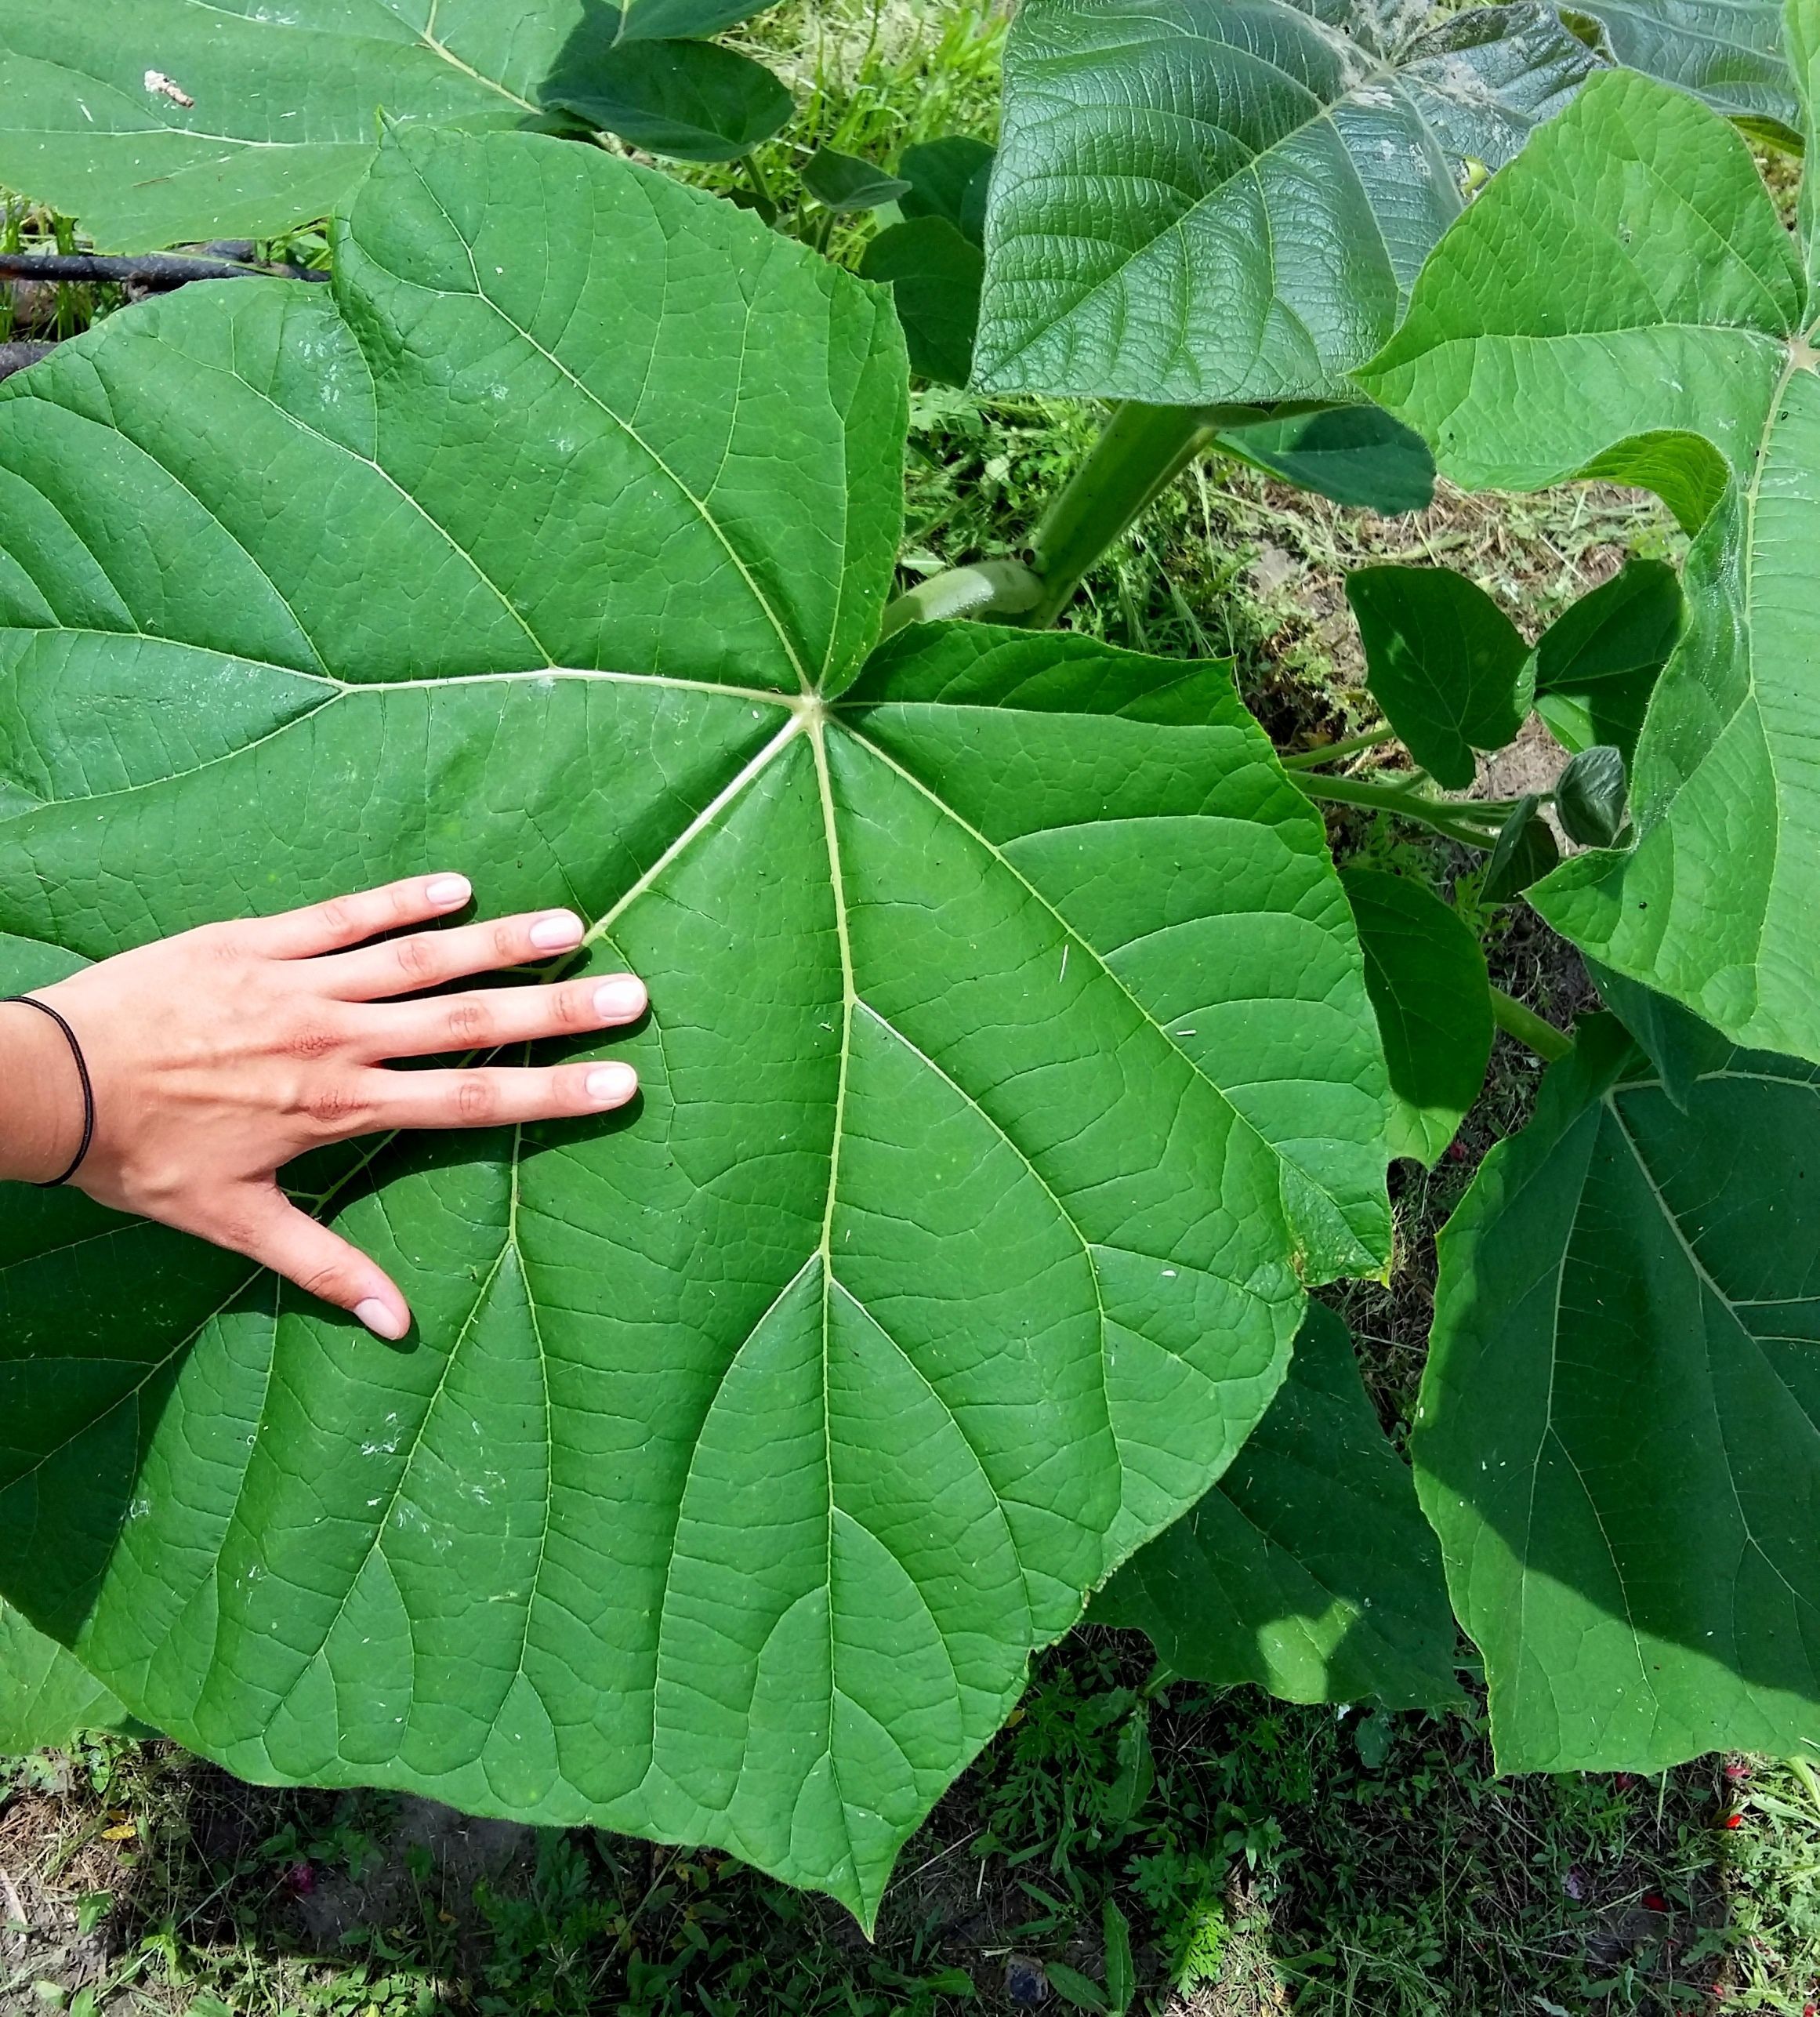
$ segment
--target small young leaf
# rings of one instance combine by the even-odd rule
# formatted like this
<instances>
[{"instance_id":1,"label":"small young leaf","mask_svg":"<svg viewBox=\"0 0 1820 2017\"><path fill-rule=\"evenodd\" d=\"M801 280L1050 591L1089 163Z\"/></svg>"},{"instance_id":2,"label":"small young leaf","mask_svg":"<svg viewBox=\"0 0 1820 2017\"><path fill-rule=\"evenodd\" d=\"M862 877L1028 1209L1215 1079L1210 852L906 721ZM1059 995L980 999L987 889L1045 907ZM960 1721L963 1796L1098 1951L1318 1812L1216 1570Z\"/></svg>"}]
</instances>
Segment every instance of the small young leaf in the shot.
<instances>
[{"instance_id":1,"label":"small young leaf","mask_svg":"<svg viewBox=\"0 0 1820 2017\"><path fill-rule=\"evenodd\" d=\"M1390 1715L1381 1707L1358 1721L1354 1729L1354 1739L1361 1762L1369 1771L1379 1771L1388 1758L1394 1739L1394 1723Z\"/></svg>"},{"instance_id":2,"label":"small young leaf","mask_svg":"<svg viewBox=\"0 0 1820 2017\"><path fill-rule=\"evenodd\" d=\"M1287 419L1267 420L1219 435L1216 445L1303 489L1313 491L1343 505L1361 506L1387 516L1424 510L1432 502L1435 468L1427 444L1419 435L1375 405L1337 407Z\"/></svg>"},{"instance_id":3,"label":"small young leaf","mask_svg":"<svg viewBox=\"0 0 1820 2017\"><path fill-rule=\"evenodd\" d=\"M1616 846L1626 824L1627 782L1623 756L1619 749L1608 745L1594 745L1574 756L1561 775L1556 786L1556 813L1568 837L1583 846L1603 848Z\"/></svg>"},{"instance_id":4,"label":"small young leaf","mask_svg":"<svg viewBox=\"0 0 1820 2017\"><path fill-rule=\"evenodd\" d=\"M1514 738L1528 709L1532 693L1528 646L1514 626L1486 593L1463 576L1444 568L1382 566L1354 571L1345 585L1365 646L1369 687L1415 760L1449 790L1468 788L1476 775L1475 752L1501 749Z\"/></svg>"},{"instance_id":5,"label":"small young leaf","mask_svg":"<svg viewBox=\"0 0 1820 2017\"><path fill-rule=\"evenodd\" d=\"M551 81L546 102L581 117L635 147L662 157L698 161L735 159L778 131L791 116L794 103L784 84L762 63L712 43L677 40L624 42L588 59L567 63Z\"/></svg>"},{"instance_id":6,"label":"small young leaf","mask_svg":"<svg viewBox=\"0 0 1820 2017\"><path fill-rule=\"evenodd\" d=\"M983 258L980 250L944 218L929 215L899 223L878 234L866 248L858 269L864 278L891 284L914 371L937 382L964 386L969 380L978 317Z\"/></svg>"},{"instance_id":7,"label":"small young leaf","mask_svg":"<svg viewBox=\"0 0 1820 2017\"><path fill-rule=\"evenodd\" d=\"M959 135L920 143L905 151L898 165L898 172L911 187L899 204L903 217L937 216L945 219L973 244L982 247L991 173L996 158L995 148L983 141Z\"/></svg>"},{"instance_id":8,"label":"small young leaf","mask_svg":"<svg viewBox=\"0 0 1820 2017\"><path fill-rule=\"evenodd\" d=\"M1529 793L1521 799L1500 830L1485 870L1481 893L1488 902L1510 901L1552 870L1560 862L1559 849L1552 830L1539 811L1539 796Z\"/></svg>"},{"instance_id":9,"label":"small young leaf","mask_svg":"<svg viewBox=\"0 0 1820 2017\"><path fill-rule=\"evenodd\" d=\"M1574 754L1600 742L1617 746L1628 764L1634 756L1637 740L1655 685L1681 633L1685 604L1675 570L1660 561L1633 559L1611 580L1575 602L1541 637L1535 654L1536 710L1557 741Z\"/></svg>"},{"instance_id":10,"label":"small young leaf","mask_svg":"<svg viewBox=\"0 0 1820 2017\"><path fill-rule=\"evenodd\" d=\"M1485 959L1476 936L1448 904L1409 878L1350 867L1341 876L1360 934L1366 982L1384 1044L1394 1102L1389 1128L1391 1153L1432 1166L1444 1152L1481 1090L1495 1034Z\"/></svg>"},{"instance_id":11,"label":"small young leaf","mask_svg":"<svg viewBox=\"0 0 1820 2017\"><path fill-rule=\"evenodd\" d=\"M872 162L825 147L818 148L802 172L803 187L814 200L828 209L843 213L863 212L897 201L911 188L910 183L886 172Z\"/></svg>"},{"instance_id":12,"label":"small young leaf","mask_svg":"<svg viewBox=\"0 0 1820 2017\"><path fill-rule=\"evenodd\" d=\"M1135 1994L1136 1982L1129 1922L1110 1895L1104 1902L1102 1920L1107 1974L1107 1997L1111 2017L1126 2017Z\"/></svg>"},{"instance_id":13,"label":"small young leaf","mask_svg":"<svg viewBox=\"0 0 1820 2017\"><path fill-rule=\"evenodd\" d=\"M1452 1661L1455 1639L1434 1537L1419 1514L1409 1471L1384 1437L1364 1388L1345 1323L1325 1305L1311 1301L1299 1331L1288 1377L1231 1467L1191 1513L1131 1558L1094 1598L1088 1614L1095 1622L1143 1630L1168 1667L1186 1677L1224 1685L1254 1681L1294 1702L1381 1700L1397 1707L1430 1706L1458 1698Z\"/></svg>"},{"instance_id":14,"label":"small young leaf","mask_svg":"<svg viewBox=\"0 0 1820 2017\"><path fill-rule=\"evenodd\" d=\"M1045 1971L1050 1986L1064 2002L1075 2008L1094 2014L1094 2017L1110 2017L1110 2007L1106 1996L1093 1980L1061 1962L1047 1962Z\"/></svg>"}]
</instances>

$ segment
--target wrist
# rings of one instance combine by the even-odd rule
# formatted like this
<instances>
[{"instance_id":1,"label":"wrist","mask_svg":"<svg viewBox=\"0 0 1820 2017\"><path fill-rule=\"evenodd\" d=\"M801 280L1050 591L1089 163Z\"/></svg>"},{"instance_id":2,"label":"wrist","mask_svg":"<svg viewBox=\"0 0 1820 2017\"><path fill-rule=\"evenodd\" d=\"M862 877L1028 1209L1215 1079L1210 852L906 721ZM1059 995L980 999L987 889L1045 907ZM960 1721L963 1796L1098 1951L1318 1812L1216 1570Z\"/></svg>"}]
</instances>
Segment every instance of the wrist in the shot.
<instances>
[{"instance_id":1,"label":"wrist","mask_svg":"<svg viewBox=\"0 0 1820 2017\"><path fill-rule=\"evenodd\" d=\"M53 1021L36 1009L16 1003L0 1003L0 1181L50 1183L67 1169L82 1140L84 1108L81 1083L67 1041Z\"/></svg>"}]
</instances>

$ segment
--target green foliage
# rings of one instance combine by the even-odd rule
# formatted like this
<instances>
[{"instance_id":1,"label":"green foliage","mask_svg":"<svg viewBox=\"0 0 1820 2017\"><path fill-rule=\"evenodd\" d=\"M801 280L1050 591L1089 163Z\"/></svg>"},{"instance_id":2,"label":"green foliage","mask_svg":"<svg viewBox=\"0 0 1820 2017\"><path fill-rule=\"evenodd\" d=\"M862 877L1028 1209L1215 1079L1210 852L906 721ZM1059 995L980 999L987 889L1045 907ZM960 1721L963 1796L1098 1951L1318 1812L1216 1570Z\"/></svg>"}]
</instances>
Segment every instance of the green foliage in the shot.
<instances>
[{"instance_id":1,"label":"green foliage","mask_svg":"<svg viewBox=\"0 0 1820 2017\"><path fill-rule=\"evenodd\" d=\"M1545 633L1535 648L1535 709L1559 742L1575 754L1601 742L1618 748L1627 764L1632 760L1651 695L1681 633L1684 608L1675 571L1659 560L1632 560L1608 582L1582 598Z\"/></svg>"},{"instance_id":2,"label":"green foliage","mask_svg":"<svg viewBox=\"0 0 1820 2017\"><path fill-rule=\"evenodd\" d=\"M1433 500L1434 463L1422 438L1376 407L1360 405L1339 407L1227 429L1218 435L1219 447L1300 488L1312 490L1340 503L1364 507L1387 515L1427 510Z\"/></svg>"},{"instance_id":3,"label":"green foliage","mask_svg":"<svg viewBox=\"0 0 1820 2017\"><path fill-rule=\"evenodd\" d=\"M1094 1599L1090 1614L1097 1621L1144 1630L1169 1671L1196 1679L1227 1684L1255 1680L1289 1701L1354 1701L1364 1696L1405 1707L1457 1700L1452 1667L1454 1636L1433 1537L1420 1518L1409 1468L1385 1440L1362 1387L1344 1322L1321 1305L1311 1302L1297 1339L1288 1378L1231 1467L1193 1511L1125 1564Z\"/></svg>"},{"instance_id":4,"label":"green foliage","mask_svg":"<svg viewBox=\"0 0 1820 2017\"><path fill-rule=\"evenodd\" d=\"M803 183L807 194L826 209L839 212L864 212L896 201L911 190L912 183L899 177L888 175L866 160L823 147L816 151L803 170Z\"/></svg>"},{"instance_id":5,"label":"green foliage","mask_svg":"<svg viewBox=\"0 0 1820 2017\"><path fill-rule=\"evenodd\" d=\"M1473 929L1452 909L1410 877L1350 865L1342 877L1364 950L1367 988L1384 1046L1392 1100L1388 1137L1391 1153L1432 1166L1444 1152L1481 1091L1494 1033L1485 959Z\"/></svg>"},{"instance_id":6,"label":"green foliage","mask_svg":"<svg viewBox=\"0 0 1820 2017\"><path fill-rule=\"evenodd\" d=\"M1809 1512L1820 1483L1820 1388L1815 1384L1815 1280L1820 1241L1811 1174L1819 1128L1812 1067L1729 1050L1673 1100L1621 1028L1607 1018L1583 1025L1572 1056L1552 1073L1531 1126L1492 1153L1441 1239L1436 1319L1412 1450L1423 1505L1441 1539L1455 1607L1485 1656L1497 1758L1508 1769L1657 1769L1723 1744L1793 1752L1815 1740L1820 1690L1808 1622L1820 1598L1820 1545Z\"/></svg>"},{"instance_id":7,"label":"green foliage","mask_svg":"<svg viewBox=\"0 0 1820 2017\"><path fill-rule=\"evenodd\" d=\"M1442 785L1459 791L1473 784L1477 752L1500 749L1514 738L1532 702L1533 687L1528 650L1519 633L1487 594L1464 577L1445 569L1384 567L1357 571L1347 577L1347 592L1365 648L1369 689L1412 757Z\"/></svg>"},{"instance_id":8,"label":"green foliage","mask_svg":"<svg viewBox=\"0 0 1820 2017\"><path fill-rule=\"evenodd\" d=\"M980 248L944 216L929 215L905 220L879 234L867 247L857 269L864 278L891 287L913 371L938 383L963 386L971 372L984 259Z\"/></svg>"},{"instance_id":9,"label":"green foliage","mask_svg":"<svg viewBox=\"0 0 1820 2017\"><path fill-rule=\"evenodd\" d=\"M644 151L668 158L709 162L740 158L781 129L794 109L790 93L770 70L735 51L703 42L626 39L607 48L566 51L541 93L542 103L553 111L568 113Z\"/></svg>"},{"instance_id":10,"label":"green foliage","mask_svg":"<svg viewBox=\"0 0 1820 2017\"><path fill-rule=\"evenodd\" d=\"M1691 99L1637 75L1598 77L1455 226L1426 268L1402 330L1361 377L1370 390L1427 434L1444 470L1466 485L1529 488L1580 473L1624 474L1656 488L1699 533L1688 563L1688 629L1656 687L1637 745L1631 788L1635 847L1576 858L1537 887L1532 900L1550 923L1612 969L1677 998L1739 1043L1820 1057L1820 998L1811 981L1812 866L1820 836L1820 798L1802 754L1815 732L1811 669L1820 609L1810 557L1820 539L1820 384L1805 332L1815 315L1801 260L1735 131Z\"/></svg>"},{"instance_id":11,"label":"green foliage","mask_svg":"<svg viewBox=\"0 0 1820 2017\"><path fill-rule=\"evenodd\" d=\"M1423 257L1459 211L1463 159L1501 166L1534 126L1561 109L1593 66L1594 57L1547 7L1523 5L1468 10L1420 29L1421 12L1361 5L1331 9L1272 0L1236 11L1219 0L1025 0L1006 49L1004 129L991 196L978 376L983 386L1179 404L1355 397L1345 377L1388 336Z\"/></svg>"},{"instance_id":12,"label":"green foliage","mask_svg":"<svg viewBox=\"0 0 1820 2017\"><path fill-rule=\"evenodd\" d=\"M158 1727L252 1776L421 1789L467 1808L713 1842L872 1914L897 1848L1016 1701L1028 1654L1068 1628L1108 1568L1202 1496L1271 1400L1311 1281L1383 1261L1383 1072L1353 927L1317 815L1280 770L1218 661L1200 667L978 626L912 626L872 659L900 514L905 366L885 300L727 205L553 139L411 135L390 143L337 226L334 290L252 284L187 294L105 324L0 399L0 436L52 506L11 521L10 785L0 925L85 959L158 934L432 867L457 836L491 906L570 901L589 916L589 963L646 975L656 1010L631 1044L646 1090L626 1123L386 1149L315 1200L397 1275L422 1328L396 1352L215 1252L53 1193L10 1207L2 1272L15 1384L5 1588ZM107 1268L74 1272L62 1255L105 1241Z\"/></svg>"},{"instance_id":13,"label":"green foliage","mask_svg":"<svg viewBox=\"0 0 1820 2017\"><path fill-rule=\"evenodd\" d=\"M0 1603L0 1758L45 1749L66 1749L79 1734L93 1731L125 1731L140 1728L116 1698L99 1683L63 1646L34 1630L14 1607Z\"/></svg>"},{"instance_id":14,"label":"green foliage","mask_svg":"<svg viewBox=\"0 0 1820 2017\"><path fill-rule=\"evenodd\" d=\"M1575 755L1558 778L1555 794L1555 810L1568 839L1583 847L1609 848L1620 844L1626 829L1626 775L1622 753L1613 745L1594 744Z\"/></svg>"},{"instance_id":15,"label":"green foliage","mask_svg":"<svg viewBox=\"0 0 1820 2017\"><path fill-rule=\"evenodd\" d=\"M1782 0L1577 0L1564 12L1569 20L1600 42L1616 62L1691 92L1753 135L1774 144L1799 150L1802 145L1800 113L1782 48Z\"/></svg>"}]
</instances>

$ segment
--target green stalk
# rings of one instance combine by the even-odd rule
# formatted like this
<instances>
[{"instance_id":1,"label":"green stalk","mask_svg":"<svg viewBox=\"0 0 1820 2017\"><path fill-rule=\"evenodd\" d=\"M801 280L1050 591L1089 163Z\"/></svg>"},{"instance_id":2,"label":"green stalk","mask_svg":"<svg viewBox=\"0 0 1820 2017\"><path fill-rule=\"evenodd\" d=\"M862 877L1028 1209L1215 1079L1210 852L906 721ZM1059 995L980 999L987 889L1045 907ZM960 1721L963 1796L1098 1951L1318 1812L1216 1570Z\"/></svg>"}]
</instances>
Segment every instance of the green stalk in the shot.
<instances>
[{"instance_id":1,"label":"green stalk","mask_svg":"<svg viewBox=\"0 0 1820 2017\"><path fill-rule=\"evenodd\" d=\"M759 201L759 213L767 224L774 224L780 212L776 197L755 154L749 152L741 157L741 161Z\"/></svg>"},{"instance_id":2,"label":"green stalk","mask_svg":"<svg viewBox=\"0 0 1820 2017\"><path fill-rule=\"evenodd\" d=\"M1394 731L1387 725L1325 745L1279 758L1284 769L1292 771L1316 768L1380 745L1393 738Z\"/></svg>"},{"instance_id":3,"label":"green stalk","mask_svg":"<svg viewBox=\"0 0 1820 2017\"><path fill-rule=\"evenodd\" d=\"M1015 619L1032 608L1042 593L1043 582L1019 561L1005 560L985 561L944 571L925 580L890 604L883 615L880 641L908 623L967 618L977 620Z\"/></svg>"},{"instance_id":4,"label":"green stalk","mask_svg":"<svg viewBox=\"0 0 1820 2017\"><path fill-rule=\"evenodd\" d=\"M1409 785L1388 785L1361 778L1322 777L1290 771L1290 779L1311 800L1386 811L1426 825L1463 844L1487 850L1493 844L1499 828L1513 808L1514 802L1444 800L1430 796L1414 780Z\"/></svg>"},{"instance_id":5,"label":"green stalk","mask_svg":"<svg viewBox=\"0 0 1820 2017\"><path fill-rule=\"evenodd\" d=\"M1493 985L1489 990L1494 1021L1497 1026L1550 1064L1558 1062L1570 1054L1574 1045L1568 1036L1510 996Z\"/></svg>"}]
</instances>

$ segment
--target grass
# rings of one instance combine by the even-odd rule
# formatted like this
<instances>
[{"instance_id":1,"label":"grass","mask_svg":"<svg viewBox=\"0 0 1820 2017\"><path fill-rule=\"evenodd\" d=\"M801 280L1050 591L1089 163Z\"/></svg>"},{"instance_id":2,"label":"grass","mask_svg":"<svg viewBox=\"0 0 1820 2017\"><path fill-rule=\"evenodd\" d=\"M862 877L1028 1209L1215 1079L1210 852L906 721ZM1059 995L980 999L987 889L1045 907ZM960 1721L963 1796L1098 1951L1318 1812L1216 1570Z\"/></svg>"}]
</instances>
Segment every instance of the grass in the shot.
<instances>
[{"instance_id":1,"label":"grass","mask_svg":"<svg viewBox=\"0 0 1820 2017\"><path fill-rule=\"evenodd\" d=\"M793 1894L720 1855L665 1850L588 1830L543 1833L466 1823L419 1801L249 1787L168 1744L108 1739L0 1768L0 2015L395 2017L914 2017L1012 2009L1046 1984L1107 1983L1107 1902L1130 1928L1140 2006L1178 2017L1515 2017L1732 2009L1810 2014L1820 2002L1820 1783L1806 1765L1714 1758L1646 1781L1620 1775L1498 1779L1481 1718L1296 1707L1160 1675L1137 1637L1086 1628L1040 1660L1022 1707L906 1850L872 1946L832 1904ZM1194 469L1089 577L1068 622L1118 643L1169 655L1231 655L1245 698L1285 748L1336 738L1371 719L1342 584L1348 567L1391 558L1463 568L1533 632L1630 552L1674 553L1673 528L1644 499L1603 488L1493 505L1444 491L1428 513L1390 521L1338 509L1216 459ZM759 161L767 183L785 188L814 143L891 163L906 144L948 131L992 135L1003 14L994 5L792 0L749 24L744 45L790 78L802 117ZM1023 549L1040 510L1087 449L1100 417L1086 406L923 390L914 399L905 579ZM1487 1147L1522 1122L1535 1093L1535 1061L1501 1039L1483 1099L1434 1173L1397 1168L1398 1261L1388 1285L1352 1285L1341 1298L1386 1428L1406 1432L1428 1329L1435 1235ZM1485 927L1500 983L1563 1024L1588 997L1577 962L1520 908L1483 909L1470 857L1380 818L1347 815L1333 825L1338 849L1427 876ZM115 300L62 289L54 299L0 298L0 314L66 335ZM13 212L5 241L74 242L67 221ZM850 259L871 227L842 223L830 249ZM729 192L745 179L738 166L695 176ZM321 236L300 234L281 251L319 259Z\"/></svg>"}]
</instances>

